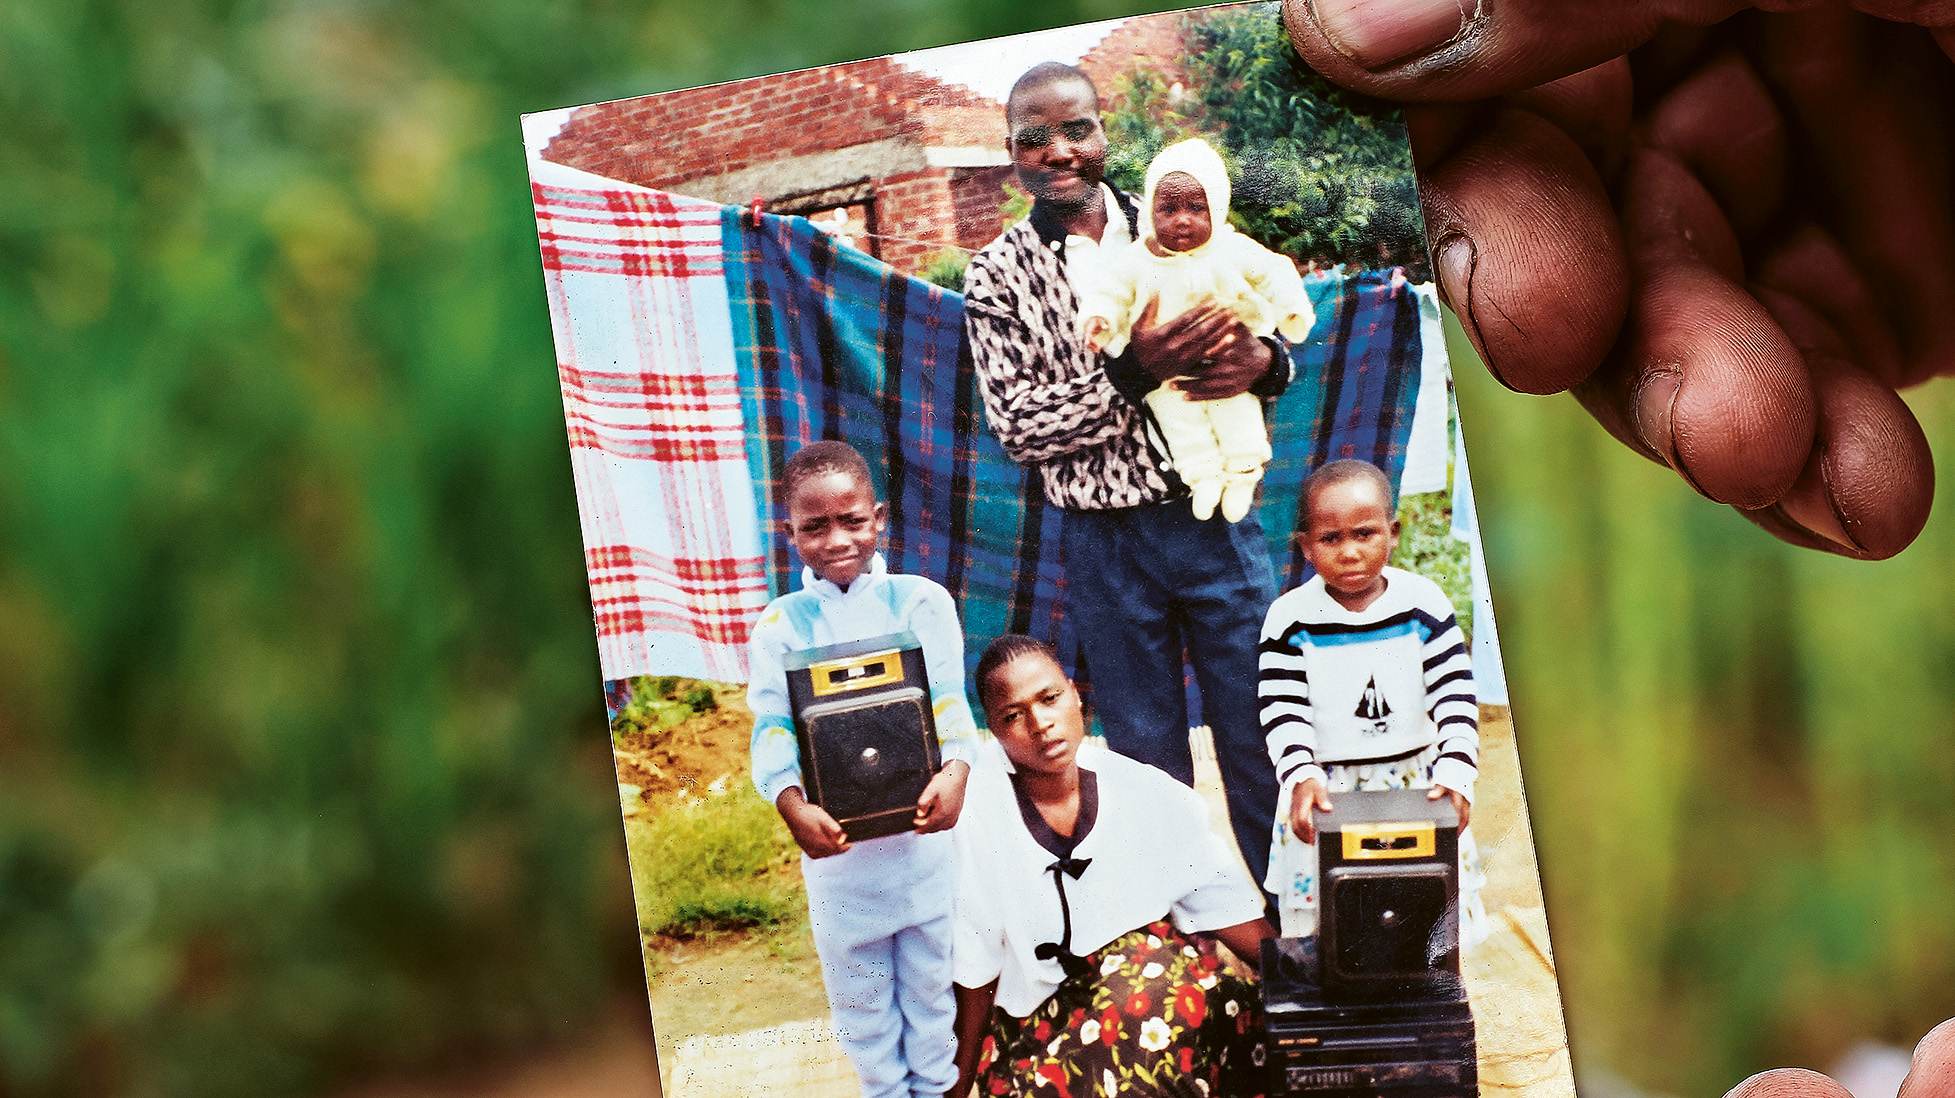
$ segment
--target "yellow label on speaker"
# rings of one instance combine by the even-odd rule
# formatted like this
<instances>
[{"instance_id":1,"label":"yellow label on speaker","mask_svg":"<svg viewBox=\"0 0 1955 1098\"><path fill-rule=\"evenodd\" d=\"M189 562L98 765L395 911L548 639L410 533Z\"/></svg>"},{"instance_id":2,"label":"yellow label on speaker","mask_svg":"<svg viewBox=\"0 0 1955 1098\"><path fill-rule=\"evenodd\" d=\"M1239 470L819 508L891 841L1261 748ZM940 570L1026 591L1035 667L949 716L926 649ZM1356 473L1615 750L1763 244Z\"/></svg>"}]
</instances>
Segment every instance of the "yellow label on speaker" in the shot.
<instances>
[{"instance_id":1,"label":"yellow label on speaker","mask_svg":"<svg viewBox=\"0 0 1955 1098\"><path fill-rule=\"evenodd\" d=\"M1431 822L1402 822L1354 823L1346 825L1342 833L1342 855L1346 861L1395 859L1430 857L1436 852L1436 825Z\"/></svg>"},{"instance_id":2,"label":"yellow label on speaker","mask_svg":"<svg viewBox=\"0 0 1955 1098\"><path fill-rule=\"evenodd\" d=\"M901 682L904 678L901 649L890 649L841 659L818 662L809 666L813 692L817 697Z\"/></svg>"}]
</instances>

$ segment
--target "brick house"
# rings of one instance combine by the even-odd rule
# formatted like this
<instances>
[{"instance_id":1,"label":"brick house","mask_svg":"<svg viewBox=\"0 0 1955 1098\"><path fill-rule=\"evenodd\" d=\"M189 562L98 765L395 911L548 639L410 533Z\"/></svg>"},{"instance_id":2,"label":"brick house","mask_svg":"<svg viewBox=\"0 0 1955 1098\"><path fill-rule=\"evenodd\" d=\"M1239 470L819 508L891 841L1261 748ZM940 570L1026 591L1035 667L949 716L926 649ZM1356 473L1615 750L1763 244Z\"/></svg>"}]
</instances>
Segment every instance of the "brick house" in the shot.
<instances>
[{"instance_id":1,"label":"brick house","mask_svg":"<svg viewBox=\"0 0 1955 1098\"><path fill-rule=\"evenodd\" d=\"M1004 108L1000 102L887 57L578 108L542 153L545 159L615 179L728 204L746 205L758 195L770 212L806 215L831 225L839 210L857 245L912 275L945 252L976 250L997 236L1011 170L1005 148ZM1121 23L1078 62L1107 96L1120 75L1140 65L1179 79L1184 43L1179 16L1138 17Z\"/></svg>"}]
</instances>

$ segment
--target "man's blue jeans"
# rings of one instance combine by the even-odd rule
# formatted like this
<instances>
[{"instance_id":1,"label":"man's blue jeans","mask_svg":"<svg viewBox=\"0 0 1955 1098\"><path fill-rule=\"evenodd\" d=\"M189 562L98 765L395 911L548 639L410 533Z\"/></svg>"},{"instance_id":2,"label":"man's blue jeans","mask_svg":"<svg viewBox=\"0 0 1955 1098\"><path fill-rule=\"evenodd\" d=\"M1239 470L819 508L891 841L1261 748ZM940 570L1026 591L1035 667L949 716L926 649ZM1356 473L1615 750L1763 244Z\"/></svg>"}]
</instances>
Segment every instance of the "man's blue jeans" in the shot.
<instances>
[{"instance_id":1,"label":"man's blue jeans","mask_svg":"<svg viewBox=\"0 0 1955 1098\"><path fill-rule=\"evenodd\" d=\"M1203 721L1213 733L1233 834L1259 888L1265 877L1278 788L1260 726L1257 688L1258 644L1264 616L1276 593L1263 531L1254 513L1236 525L1217 517L1197 522L1186 498L1138 507L1103 511L1066 511L1062 529L1068 610L1088 669L1094 708L1110 747L1129 757L1154 765L1192 787L1193 763L1188 740L1190 722L1184 678L1184 650L1194 673Z\"/></svg>"}]
</instances>

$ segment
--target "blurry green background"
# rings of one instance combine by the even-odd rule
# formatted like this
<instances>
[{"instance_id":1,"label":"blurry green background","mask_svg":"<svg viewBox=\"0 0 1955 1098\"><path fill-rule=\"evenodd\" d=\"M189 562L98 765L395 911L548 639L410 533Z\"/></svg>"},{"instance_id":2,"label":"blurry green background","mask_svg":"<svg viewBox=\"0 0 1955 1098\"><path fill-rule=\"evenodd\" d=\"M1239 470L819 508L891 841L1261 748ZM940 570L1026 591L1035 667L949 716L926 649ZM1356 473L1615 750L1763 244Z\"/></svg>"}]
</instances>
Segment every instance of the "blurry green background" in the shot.
<instances>
[{"instance_id":1,"label":"blurry green background","mask_svg":"<svg viewBox=\"0 0 1955 1098\"><path fill-rule=\"evenodd\" d=\"M367 1076L573 1038L641 979L518 121L521 112L1113 15L1125 5L994 0L679 0L651 3L0 0L0 984L0 1096L306 1095ZM1955 1009L1955 512L1944 498L1920 543L1893 563L1861 565L1788 550L1612 443L1566 400L1517 398L1466 366L1459 381L1580 1073L1606 1068L1650 1088L1710 1096L1769 1063L1823 1064L1864 1035L1906 1043ZM1916 394L1943 468L1955 467L1955 388Z\"/></svg>"}]
</instances>

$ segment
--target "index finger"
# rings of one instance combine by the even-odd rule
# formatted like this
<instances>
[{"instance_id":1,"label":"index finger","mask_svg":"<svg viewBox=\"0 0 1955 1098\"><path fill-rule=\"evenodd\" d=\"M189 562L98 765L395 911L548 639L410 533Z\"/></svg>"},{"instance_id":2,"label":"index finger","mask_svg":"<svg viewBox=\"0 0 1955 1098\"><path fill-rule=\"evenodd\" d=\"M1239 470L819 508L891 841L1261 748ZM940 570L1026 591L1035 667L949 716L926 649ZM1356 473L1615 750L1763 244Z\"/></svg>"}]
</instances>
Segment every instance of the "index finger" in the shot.
<instances>
[{"instance_id":1,"label":"index finger","mask_svg":"<svg viewBox=\"0 0 1955 1098\"><path fill-rule=\"evenodd\" d=\"M1726 1094L1724 1098L1854 1098L1847 1090L1829 1077L1817 1072L1804 1069L1785 1068L1771 1070L1754 1075L1743 1081Z\"/></svg>"},{"instance_id":2,"label":"index finger","mask_svg":"<svg viewBox=\"0 0 1955 1098\"><path fill-rule=\"evenodd\" d=\"M1950 1098L1955 1095L1955 1018L1934 1027L1916 1046L1912 1069L1899 1088L1896 1098Z\"/></svg>"}]
</instances>

